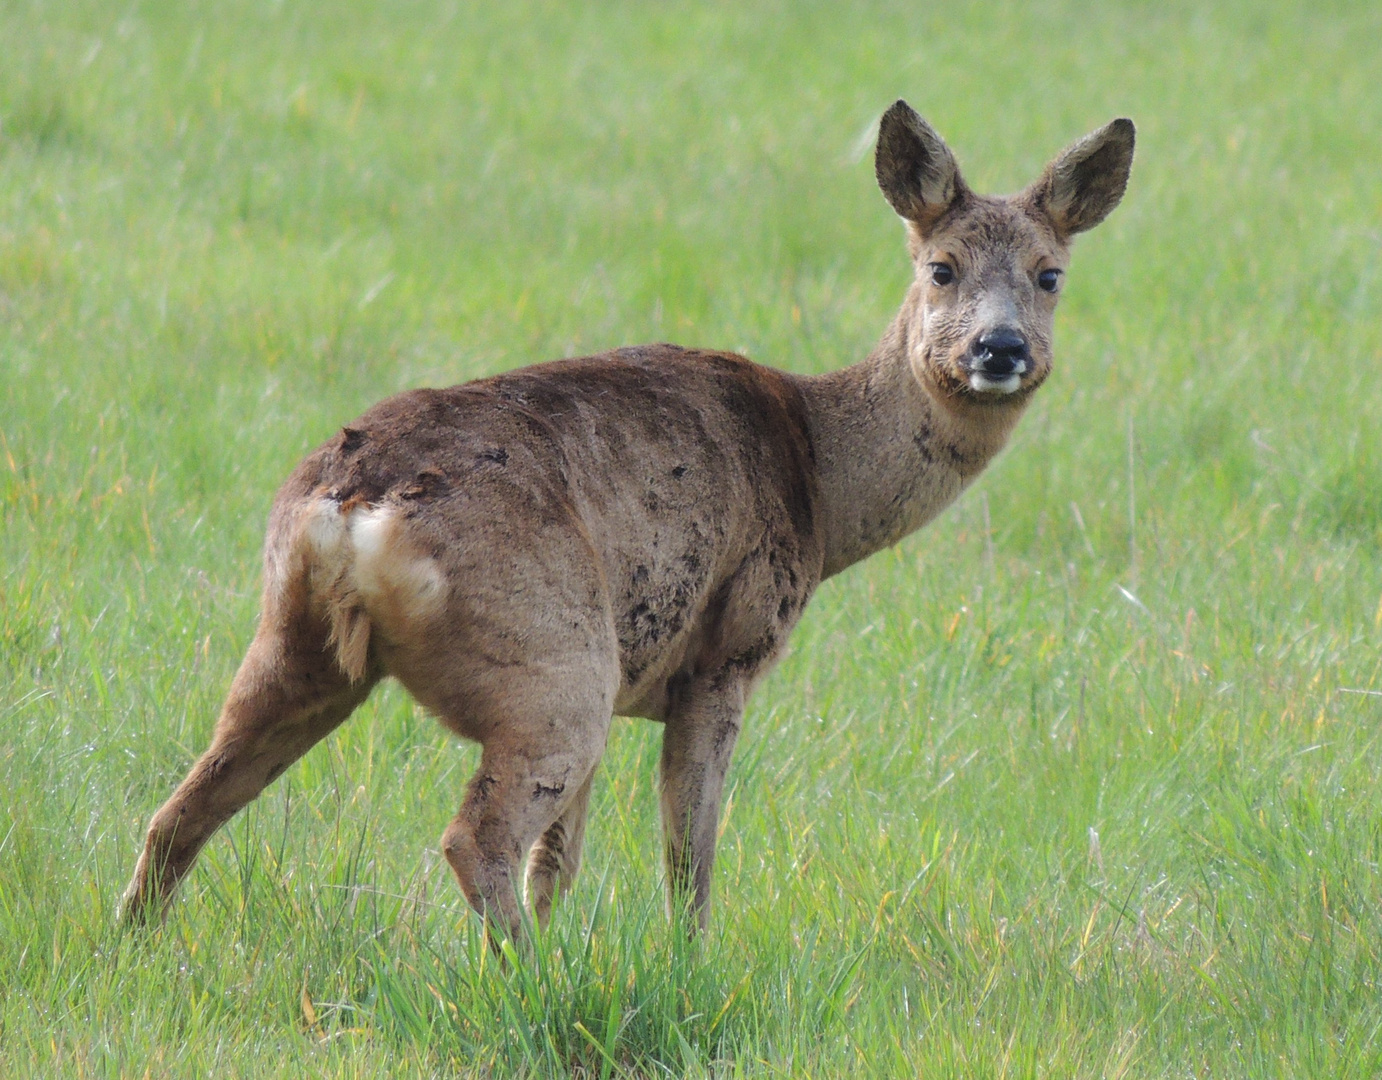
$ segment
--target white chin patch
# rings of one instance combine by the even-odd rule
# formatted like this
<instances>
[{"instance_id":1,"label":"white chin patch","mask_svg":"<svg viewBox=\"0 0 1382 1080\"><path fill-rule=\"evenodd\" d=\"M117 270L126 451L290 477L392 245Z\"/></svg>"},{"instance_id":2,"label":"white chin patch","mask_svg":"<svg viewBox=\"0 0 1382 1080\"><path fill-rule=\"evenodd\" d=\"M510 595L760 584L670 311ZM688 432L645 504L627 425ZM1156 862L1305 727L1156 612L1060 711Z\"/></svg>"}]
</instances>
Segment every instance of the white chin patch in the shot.
<instances>
[{"instance_id":1,"label":"white chin patch","mask_svg":"<svg viewBox=\"0 0 1382 1080\"><path fill-rule=\"evenodd\" d=\"M1011 394L1019 388L1021 380L1021 372L1014 372L1001 378L995 378L974 370L969 376L969 384L975 392L990 394Z\"/></svg>"}]
</instances>

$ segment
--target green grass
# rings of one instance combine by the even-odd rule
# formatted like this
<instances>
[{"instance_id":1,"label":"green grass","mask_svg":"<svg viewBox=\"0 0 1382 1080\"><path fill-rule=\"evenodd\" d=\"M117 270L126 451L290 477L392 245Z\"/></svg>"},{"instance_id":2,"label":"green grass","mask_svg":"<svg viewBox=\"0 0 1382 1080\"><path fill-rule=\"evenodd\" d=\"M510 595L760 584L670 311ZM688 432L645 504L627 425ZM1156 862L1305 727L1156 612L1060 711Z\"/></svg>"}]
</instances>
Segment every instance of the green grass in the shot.
<instances>
[{"instance_id":1,"label":"green grass","mask_svg":"<svg viewBox=\"0 0 1382 1080\"><path fill-rule=\"evenodd\" d=\"M482 1076L1371 1077L1382 1071L1382 696L1382 171L1382 10L1375 3L625 4L20 3L0 7L0 994L0 1074L7 1076ZM709 936L688 947L661 916L654 725L618 722L596 786L585 875L530 964L498 969L436 850L475 759L394 689L383 691L210 844L161 933L140 941L111 920L147 820L199 750L254 622L261 527L274 487L303 452L384 394L648 339L741 349L763 362L813 372L861 359L896 308L908 276L901 234L872 182L868 125L899 94L937 125L980 190L1014 190L1063 144L1118 114L1138 120L1139 156L1127 202L1078 248L1058 322L1058 369L1005 455L940 523L822 588L782 664L754 698L731 779Z\"/></svg>"}]
</instances>

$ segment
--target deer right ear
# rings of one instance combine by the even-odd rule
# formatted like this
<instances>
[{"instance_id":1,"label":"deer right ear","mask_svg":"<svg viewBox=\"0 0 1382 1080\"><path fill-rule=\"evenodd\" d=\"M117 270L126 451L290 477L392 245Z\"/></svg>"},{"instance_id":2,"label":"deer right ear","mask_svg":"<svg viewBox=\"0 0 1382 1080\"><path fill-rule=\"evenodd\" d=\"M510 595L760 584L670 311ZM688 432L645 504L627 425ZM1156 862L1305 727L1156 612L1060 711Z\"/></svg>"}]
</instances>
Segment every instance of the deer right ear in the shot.
<instances>
[{"instance_id":1,"label":"deer right ear","mask_svg":"<svg viewBox=\"0 0 1382 1080\"><path fill-rule=\"evenodd\" d=\"M944 213L964 196L966 189L953 155L939 135L903 100L898 100L881 117L875 161L876 176L881 190L896 212L925 236Z\"/></svg>"}]
</instances>

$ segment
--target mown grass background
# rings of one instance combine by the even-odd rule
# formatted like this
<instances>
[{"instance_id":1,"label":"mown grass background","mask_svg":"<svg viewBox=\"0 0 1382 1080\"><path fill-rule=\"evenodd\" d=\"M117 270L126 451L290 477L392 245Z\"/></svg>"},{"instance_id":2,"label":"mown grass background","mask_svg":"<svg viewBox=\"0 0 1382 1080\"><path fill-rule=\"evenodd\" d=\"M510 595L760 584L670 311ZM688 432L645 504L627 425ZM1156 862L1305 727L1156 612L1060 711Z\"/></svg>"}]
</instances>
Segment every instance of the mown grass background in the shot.
<instances>
[{"instance_id":1,"label":"mown grass background","mask_svg":"<svg viewBox=\"0 0 1382 1080\"><path fill-rule=\"evenodd\" d=\"M1370 1077L1382 1073L1382 804L1382 389L1382 8L1374 3L539 4L223 2L18 2L0 8L0 1072L7 1076L483 1076ZM901 94L938 126L979 190L1015 190L1064 144L1118 114L1140 125L1136 173L1124 207L1079 245L1058 320L1059 366L1005 455L940 523L822 587L782 664L755 696L730 781L710 934L694 948L669 931L661 912L654 724L618 722L596 787L585 874L531 963L498 969L435 847L475 759L394 689L384 690L211 843L160 934L131 938L111 918L149 817L200 749L255 618L260 531L273 489L302 453L384 394L648 339L729 348L802 372L861 360L899 303L909 273L900 232L871 179L871 124Z\"/></svg>"}]
</instances>

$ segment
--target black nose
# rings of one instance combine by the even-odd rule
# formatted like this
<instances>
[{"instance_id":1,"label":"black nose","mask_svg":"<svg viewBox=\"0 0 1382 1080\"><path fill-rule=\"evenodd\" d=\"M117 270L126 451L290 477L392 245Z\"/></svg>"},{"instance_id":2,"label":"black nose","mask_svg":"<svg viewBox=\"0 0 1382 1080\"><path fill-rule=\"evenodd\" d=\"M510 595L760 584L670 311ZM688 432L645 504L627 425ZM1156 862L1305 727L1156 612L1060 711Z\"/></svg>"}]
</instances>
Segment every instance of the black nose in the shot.
<instances>
[{"instance_id":1,"label":"black nose","mask_svg":"<svg viewBox=\"0 0 1382 1080\"><path fill-rule=\"evenodd\" d=\"M1000 377L1012 374L1020 364L1025 365L1029 358L1029 349L1027 340L1021 332L1012 328L1002 328L986 333L977 340L975 348L975 368L983 373Z\"/></svg>"}]
</instances>

